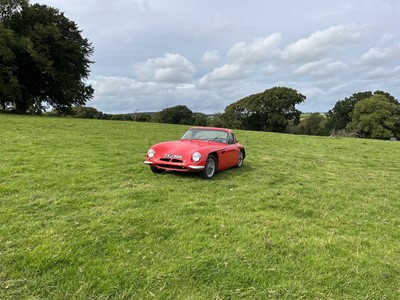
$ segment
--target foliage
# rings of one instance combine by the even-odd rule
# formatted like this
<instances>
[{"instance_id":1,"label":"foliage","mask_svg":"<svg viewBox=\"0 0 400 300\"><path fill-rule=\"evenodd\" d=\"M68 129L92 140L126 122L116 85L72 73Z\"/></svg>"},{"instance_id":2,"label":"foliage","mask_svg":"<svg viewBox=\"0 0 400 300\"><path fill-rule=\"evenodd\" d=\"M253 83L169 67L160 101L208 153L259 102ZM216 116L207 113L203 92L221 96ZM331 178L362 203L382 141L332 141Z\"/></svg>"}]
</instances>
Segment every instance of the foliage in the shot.
<instances>
[{"instance_id":1,"label":"foliage","mask_svg":"<svg viewBox=\"0 0 400 300\"><path fill-rule=\"evenodd\" d=\"M311 135L324 136L329 135L329 131L327 127L327 118L319 113L312 113L303 119L302 119L299 125L301 129L301 134Z\"/></svg>"},{"instance_id":2,"label":"foliage","mask_svg":"<svg viewBox=\"0 0 400 300\"><path fill-rule=\"evenodd\" d=\"M198 126L209 126L209 120L208 116L202 113L192 112L187 106L183 105L177 105L179 106L169 107L161 111L154 114L150 121L160 123L178 124L182 124Z\"/></svg>"},{"instance_id":3,"label":"foliage","mask_svg":"<svg viewBox=\"0 0 400 300\"><path fill-rule=\"evenodd\" d=\"M337 139L248 131L237 131L239 141L247 147L248 155L243 168L219 172L212 182L203 181L197 175L168 173L154 176L143 162L146 151L154 143L178 138L189 126L96 120L0 115L0 155L2 159L0 166L0 256L0 299L304 299L397 299L399 294L400 214L398 180L400 165L400 148L397 142L341 138Z\"/></svg>"},{"instance_id":4,"label":"foliage","mask_svg":"<svg viewBox=\"0 0 400 300\"><path fill-rule=\"evenodd\" d=\"M12 83L9 89L0 93L0 99L3 109L11 106L19 113L37 113L43 111L46 106L51 106L58 110L64 110L74 105L83 105L93 96L93 88L84 82L89 76L90 56L94 50L87 39L81 37L81 33L76 24L68 19L58 10L45 5L30 5L25 1L13 1L2 1L2 11L6 11L7 17L3 17L0 28L0 37L4 43L0 51L0 63L3 67L0 73L0 84ZM25 5L15 7L12 3L25 3ZM10 9L5 5L10 2Z\"/></svg>"},{"instance_id":5,"label":"foliage","mask_svg":"<svg viewBox=\"0 0 400 300\"><path fill-rule=\"evenodd\" d=\"M327 127L327 120L325 116L318 113L309 113L305 117L301 119L300 123L296 125L292 124L289 124L288 129L288 133L299 134L308 135L325 136L329 135L329 131Z\"/></svg>"},{"instance_id":6,"label":"foliage","mask_svg":"<svg viewBox=\"0 0 400 300\"><path fill-rule=\"evenodd\" d=\"M119 114L114 114L108 115L108 119L113 120L129 121L142 122L150 122L152 118L152 115L147 113L141 113L135 112L137 113Z\"/></svg>"},{"instance_id":7,"label":"foliage","mask_svg":"<svg viewBox=\"0 0 400 300\"><path fill-rule=\"evenodd\" d=\"M351 114L352 121L348 124L347 128L356 131L360 137L378 139L389 139L393 137L400 137L400 104L396 101L391 100L380 94L376 94L369 98L361 100L355 104L354 108Z\"/></svg>"},{"instance_id":8,"label":"foliage","mask_svg":"<svg viewBox=\"0 0 400 300\"><path fill-rule=\"evenodd\" d=\"M74 116L78 118L101 119L103 114L96 109L92 107L86 107L78 106L80 107L75 107L71 108L72 114Z\"/></svg>"},{"instance_id":9,"label":"foliage","mask_svg":"<svg viewBox=\"0 0 400 300\"><path fill-rule=\"evenodd\" d=\"M206 114L200 113L193 113L192 118L193 116L193 125L196 126L208 126L209 124L209 119Z\"/></svg>"},{"instance_id":10,"label":"foliage","mask_svg":"<svg viewBox=\"0 0 400 300\"><path fill-rule=\"evenodd\" d=\"M14 13L19 12L28 5L28 1L24 0L0 0L0 105L0 109L4 111L9 110L11 102L6 99L10 99L14 102L21 98L20 84L16 75L17 66L16 65L17 60L16 53L22 48L27 48L28 46L27 41L24 39L15 35L13 30L9 29L4 26L4 22L8 21Z\"/></svg>"},{"instance_id":11,"label":"foliage","mask_svg":"<svg viewBox=\"0 0 400 300\"><path fill-rule=\"evenodd\" d=\"M179 124L183 124L192 125L194 121L193 118L193 113L187 106L183 105L177 105L179 106L170 107L163 110L155 114L152 120L153 121L159 123Z\"/></svg>"},{"instance_id":12,"label":"foliage","mask_svg":"<svg viewBox=\"0 0 400 300\"><path fill-rule=\"evenodd\" d=\"M296 91L296 90L284 87L276 87L266 90L262 93L252 95L242 99L226 107L224 116L229 127L252 130L258 130L278 132L286 132L288 123L293 121L296 125L300 120L300 116L301 112L295 109L295 105L304 101L306 97Z\"/></svg>"},{"instance_id":13,"label":"foliage","mask_svg":"<svg viewBox=\"0 0 400 300\"><path fill-rule=\"evenodd\" d=\"M328 122L328 128L333 131L338 131L346 129L347 125L351 122L352 118L351 119L351 114L357 102L364 99L372 97L374 95L383 95L392 102L396 102L397 101L393 96L386 92L377 90L373 93L370 91L354 93L353 95L337 102L332 110L329 110L327 114Z\"/></svg>"},{"instance_id":14,"label":"foliage","mask_svg":"<svg viewBox=\"0 0 400 300\"><path fill-rule=\"evenodd\" d=\"M21 11L23 7L27 7L29 2L28 0L0 0L0 21L2 22L8 19L16 12Z\"/></svg>"},{"instance_id":15,"label":"foliage","mask_svg":"<svg viewBox=\"0 0 400 300\"><path fill-rule=\"evenodd\" d=\"M224 114L220 113L216 113L209 117L209 125L213 127L217 127L224 128L229 127L226 121Z\"/></svg>"},{"instance_id":16,"label":"foliage","mask_svg":"<svg viewBox=\"0 0 400 300\"><path fill-rule=\"evenodd\" d=\"M4 112L8 107L8 103L5 99L19 99L21 96L20 88L18 80L15 74L16 69L15 65L16 59L14 52L20 45L21 41L15 37L13 30L6 29L2 23L0 23L0 102L1 108Z\"/></svg>"}]
</instances>

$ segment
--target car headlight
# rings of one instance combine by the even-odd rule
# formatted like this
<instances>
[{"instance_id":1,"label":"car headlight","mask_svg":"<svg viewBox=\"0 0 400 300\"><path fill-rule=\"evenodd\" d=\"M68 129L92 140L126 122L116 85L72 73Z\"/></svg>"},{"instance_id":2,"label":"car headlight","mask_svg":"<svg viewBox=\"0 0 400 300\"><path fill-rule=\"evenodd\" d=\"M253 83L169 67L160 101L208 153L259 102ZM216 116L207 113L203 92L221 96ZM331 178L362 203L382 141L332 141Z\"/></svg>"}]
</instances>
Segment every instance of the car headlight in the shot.
<instances>
[{"instance_id":1,"label":"car headlight","mask_svg":"<svg viewBox=\"0 0 400 300\"><path fill-rule=\"evenodd\" d=\"M147 153L148 157L150 158L154 157L155 153L156 152L152 149L149 149Z\"/></svg>"},{"instance_id":2,"label":"car headlight","mask_svg":"<svg viewBox=\"0 0 400 300\"><path fill-rule=\"evenodd\" d=\"M201 158L201 154L197 152L194 152L192 155L192 159L194 162L198 162Z\"/></svg>"}]
</instances>

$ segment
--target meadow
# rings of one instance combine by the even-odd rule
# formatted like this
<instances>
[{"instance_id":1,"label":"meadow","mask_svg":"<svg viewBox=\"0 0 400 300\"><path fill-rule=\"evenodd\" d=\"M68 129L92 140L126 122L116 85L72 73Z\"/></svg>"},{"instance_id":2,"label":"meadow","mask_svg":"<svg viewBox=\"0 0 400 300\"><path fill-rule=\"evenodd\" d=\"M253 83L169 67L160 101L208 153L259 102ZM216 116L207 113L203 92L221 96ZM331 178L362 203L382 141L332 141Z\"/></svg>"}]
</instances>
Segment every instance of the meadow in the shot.
<instances>
[{"instance_id":1,"label":"meadow","mask_svg":"<svg viewBox=\"0 0 400 300\"><path fill-rule=\"evenodd\" d=\"M357 139L301 136L261 132L237 131L238 139L246 148L247 155L243 168L221 171L211 180L204 180L195 174L152 174L144 162L146 150L154 143L180 138L188 126L130 122L0 115L0 299L397 299L400 293L400 193L399 188L400 142Z\"/></svg>"}]
</instances>

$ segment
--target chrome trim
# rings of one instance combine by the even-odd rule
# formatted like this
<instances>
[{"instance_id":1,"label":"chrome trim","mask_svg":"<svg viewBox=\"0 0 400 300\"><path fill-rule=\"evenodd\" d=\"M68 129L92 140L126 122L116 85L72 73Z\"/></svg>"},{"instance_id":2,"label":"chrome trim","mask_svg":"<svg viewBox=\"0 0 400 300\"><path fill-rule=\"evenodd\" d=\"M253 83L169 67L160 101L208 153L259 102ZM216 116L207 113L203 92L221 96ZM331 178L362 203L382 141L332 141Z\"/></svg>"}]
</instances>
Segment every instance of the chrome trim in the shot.
<instances>
[{"instance_id":1,"label":"chrome trim","mask_svg":"<svg viewBox=\"0 0 400 300\"><path fill-rule=\"evenodd\" d=\"M188 167L191 169L197 170L201 170L205 168L205 166L197 166L189 165Z\"/></svg>"},{"instance_id":2,"label":"chrome trim","mask_svg":"<svg viewBox=\"0 0 400 300\"><path fill-rule=\"evenodd\" d=\"M149 161L144 161L144 164L148 164L149 165L153 164L153 162Z\"/></svg>"}]
</instances>

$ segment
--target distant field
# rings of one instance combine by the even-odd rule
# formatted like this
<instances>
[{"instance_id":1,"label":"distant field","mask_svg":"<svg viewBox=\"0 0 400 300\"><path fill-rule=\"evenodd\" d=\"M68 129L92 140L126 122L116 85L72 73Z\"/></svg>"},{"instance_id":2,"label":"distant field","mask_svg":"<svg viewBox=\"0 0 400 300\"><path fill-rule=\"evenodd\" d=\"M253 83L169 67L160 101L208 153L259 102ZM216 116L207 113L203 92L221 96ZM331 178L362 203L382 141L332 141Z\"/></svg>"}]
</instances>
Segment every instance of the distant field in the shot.
<instances>
[{"instance_id":1,"label":"distant field","mask_svg":"<svg viewBox=\"0 0 400 300\"><path fill-rule=\"evenodd\" d=\"M147 123L0 115L0 299L398 299L400 292L400 142L299 136L247 131L238 131L238 140L246 146L247 156L244 167L221 172L211 181L202 180L197 175L168 173L155 176L143 163L148 147L157 142L178 138L189 127Z\"/></svg>"}]
</instances>

